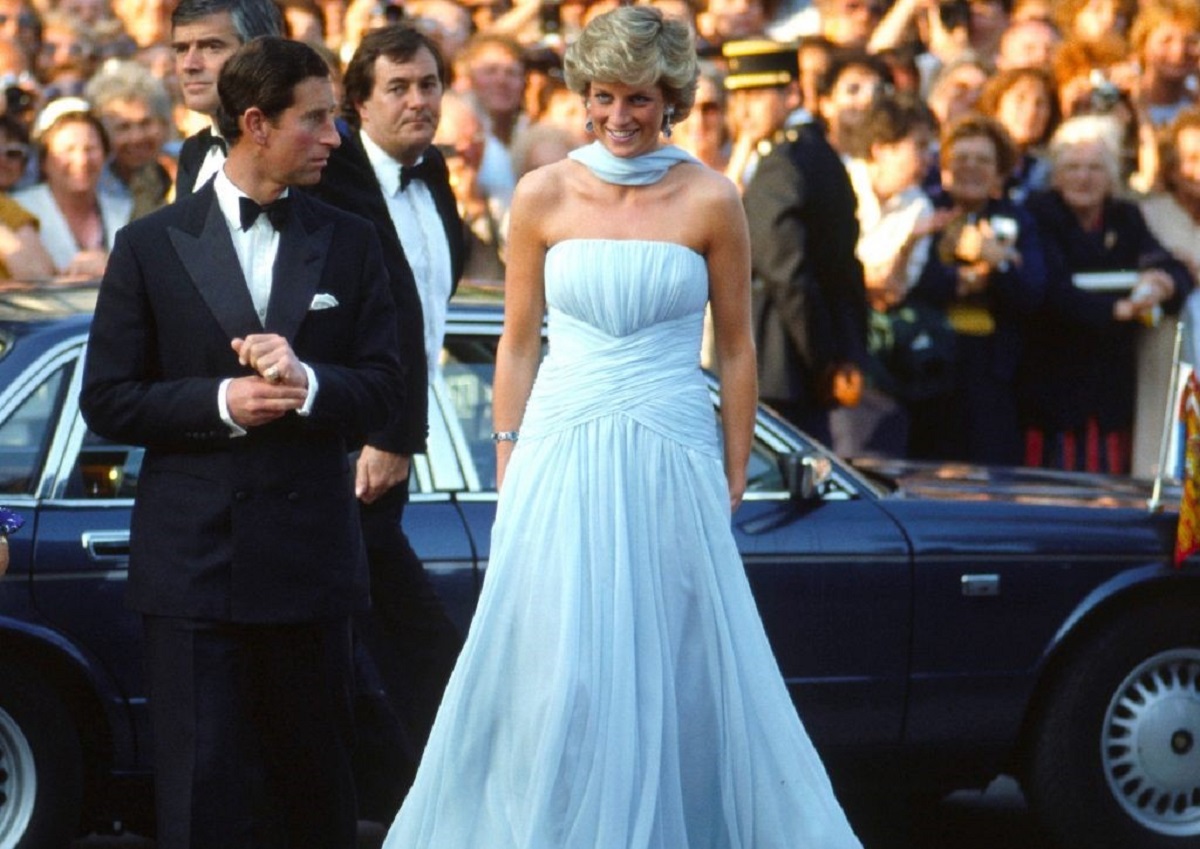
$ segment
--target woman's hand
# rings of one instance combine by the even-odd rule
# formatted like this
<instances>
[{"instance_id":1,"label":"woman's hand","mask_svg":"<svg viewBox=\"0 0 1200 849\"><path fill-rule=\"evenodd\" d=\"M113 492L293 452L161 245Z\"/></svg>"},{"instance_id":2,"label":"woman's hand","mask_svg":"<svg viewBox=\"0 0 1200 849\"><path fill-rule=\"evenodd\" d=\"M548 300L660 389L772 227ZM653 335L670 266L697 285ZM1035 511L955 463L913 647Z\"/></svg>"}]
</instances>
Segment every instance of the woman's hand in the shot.
<instances>
[{"instance_id":1,"label":"woman's hand","mask_svg":"<svg viewBox=\"0 0 1200 849\"><path fill-rule=\"evenodd\" d=\"M726 475L730 496L730 506L731 514L736 512L742 502L747 485L745 468L733 470L726 468Z\"/></svg>"},{"instance_id":2,"label":"woman's hand","mask_svg":"<svg viewBox=\"0 0 1200 849\"><path fill-rule=\"evenodd\" d=\"M1160 269L1145 269L1138 274L1138 282L1128 297L1117 301L1113 306L1113 318L1118 321L1127 321L1138 319L1151 326L1157 323L1157 319L1161 312L1161 304L1174 296L1175 287L1170 275Z\"/></svg>"},{"instance_id":3,"label":"woman's hand","mask_svg":"<svg viewBox=\"0 0 1200 849\"><path fill-rule=\"evenodd\" d=\"M60 277L64 279L75 280L100 280L104 274L108 257L108 251L101 249L80 250L73 258Z\"/></svg>"}]
</instances>

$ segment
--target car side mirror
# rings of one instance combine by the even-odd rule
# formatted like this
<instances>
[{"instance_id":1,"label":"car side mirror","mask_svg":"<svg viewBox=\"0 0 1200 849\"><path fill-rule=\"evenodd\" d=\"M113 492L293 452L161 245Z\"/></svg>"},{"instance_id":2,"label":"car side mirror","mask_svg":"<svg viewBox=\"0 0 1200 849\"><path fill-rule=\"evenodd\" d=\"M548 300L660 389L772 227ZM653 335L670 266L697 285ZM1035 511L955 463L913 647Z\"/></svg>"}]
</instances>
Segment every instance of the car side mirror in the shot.
<instances>
[{"instance_id":1,"label":"car side mirror","mask_svg":"<svg viewBox=\"0 0 1200 849\"><path fill-rule=\"evenodd\" d=\"M809 501L815 499L832 474L832 465L828 458L819 455L803 453L793 453L784 456L781 461L783 465L783 473L790 496L795 501Z\"/></svg>"}]
</instances>

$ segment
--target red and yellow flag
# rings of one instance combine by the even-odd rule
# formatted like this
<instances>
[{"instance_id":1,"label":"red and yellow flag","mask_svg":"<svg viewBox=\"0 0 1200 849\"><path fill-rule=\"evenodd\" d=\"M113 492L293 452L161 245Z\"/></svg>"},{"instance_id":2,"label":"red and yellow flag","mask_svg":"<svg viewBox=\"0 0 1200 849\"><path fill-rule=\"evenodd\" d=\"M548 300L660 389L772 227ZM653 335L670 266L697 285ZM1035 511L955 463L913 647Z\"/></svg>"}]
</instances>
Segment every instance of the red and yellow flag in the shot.
<instances>
[{"instance_id":1,"label":"red and yellow flag","mask_svg":"<svg viewBox=\"0 0 1200 849\"><path fill-rule=\"evenodd\" d=\"M1200 383L1194 371L1189 377L1182 397L1180 414L1184 424L1184 472L1183 489L1180 507L1174 560L1177 569L1186 558L1200 549Z\"/></svg>"}]
</instances>

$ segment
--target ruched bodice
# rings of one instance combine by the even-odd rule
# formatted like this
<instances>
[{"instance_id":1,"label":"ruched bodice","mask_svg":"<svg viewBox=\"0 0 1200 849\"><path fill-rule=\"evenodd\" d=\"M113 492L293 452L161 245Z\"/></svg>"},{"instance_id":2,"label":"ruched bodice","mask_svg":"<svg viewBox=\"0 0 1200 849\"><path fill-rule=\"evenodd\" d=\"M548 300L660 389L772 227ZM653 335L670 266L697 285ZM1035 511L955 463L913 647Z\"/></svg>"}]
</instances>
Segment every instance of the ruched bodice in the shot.
<instances>
[{"instance_id":1,"label":"ruched bodice","mask_svg":"<svg viewBox=\"0 0 1200 849\"><path fill-rule=\"evenodd\" d=\"M703 316L708 294L707 268L703 257L688 248L674 243L633 240L572 240L556 244L548 252L545 269L545 288L548 307L549 352L540 369L522 426L523 437L530 440L604 416L627 416L669 438L698 449L715 449L718 443L716 424L699 364Z\"/></svg>"}]
</instances>

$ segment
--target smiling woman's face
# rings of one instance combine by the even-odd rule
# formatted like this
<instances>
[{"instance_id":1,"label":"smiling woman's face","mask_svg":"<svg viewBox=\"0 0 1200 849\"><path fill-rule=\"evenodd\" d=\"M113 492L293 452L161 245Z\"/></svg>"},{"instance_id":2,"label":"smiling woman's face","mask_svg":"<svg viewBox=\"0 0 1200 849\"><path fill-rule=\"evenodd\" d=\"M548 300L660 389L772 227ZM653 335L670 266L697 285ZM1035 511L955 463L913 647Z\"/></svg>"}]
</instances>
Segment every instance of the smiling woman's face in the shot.
<instances>
[{"instance_id":1,"label":"smiling woman's face","mask_svg":"<svg viewBox=\"0 0 1200 849\"><path fill-rule=\"evenodd\" d=\"M102 170L105 156L102 139L95 127L83 120L66 122L53 130L46 143L46 157L42 166L47 182L55 192L62 191L73 194L94 192Z\"/></svg>"},{"instance_id":2,"label":"smiling woman's face","mask_svg":"<svg viewBox=\"0 0 1200 849\"><path fill-rule=\"evenodd\" d=\"M588 98L588 113L593 123L595 135L609 152L622 157L633 157L658 149L665 106L664 96L659 86L631 86L621 83L606 83L592 82Z\"/></svg>"}]
</instances>

